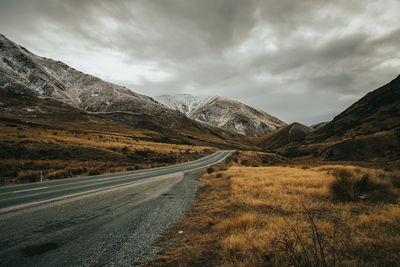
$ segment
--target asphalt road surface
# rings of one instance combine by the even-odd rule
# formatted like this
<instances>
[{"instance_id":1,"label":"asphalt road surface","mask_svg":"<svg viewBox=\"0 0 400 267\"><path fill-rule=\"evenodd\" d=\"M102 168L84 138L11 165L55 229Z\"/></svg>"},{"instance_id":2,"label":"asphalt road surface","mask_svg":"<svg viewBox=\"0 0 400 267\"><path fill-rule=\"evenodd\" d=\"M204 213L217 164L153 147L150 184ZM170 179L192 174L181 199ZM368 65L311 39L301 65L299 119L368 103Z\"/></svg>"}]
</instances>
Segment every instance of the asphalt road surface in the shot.
<instances>
[{"instance_id":1,"label":"asphalt road surface","mask_svg":"<svg viewBox=\"0 0 400 267\"><path fill-rule=\"evenodd\" d=\"M219 151L211 155L195 161L172 166L114 174L110 174L4 187L0 187L0 266L131 266L138 261L144 263L154 258L159 249L152 245L159 235L166 230L169 224L181 219L194 201L195 193L201 183L195 180L203 173L205 168L223 161L233 151Z\"/></svg>"}]
</instances>

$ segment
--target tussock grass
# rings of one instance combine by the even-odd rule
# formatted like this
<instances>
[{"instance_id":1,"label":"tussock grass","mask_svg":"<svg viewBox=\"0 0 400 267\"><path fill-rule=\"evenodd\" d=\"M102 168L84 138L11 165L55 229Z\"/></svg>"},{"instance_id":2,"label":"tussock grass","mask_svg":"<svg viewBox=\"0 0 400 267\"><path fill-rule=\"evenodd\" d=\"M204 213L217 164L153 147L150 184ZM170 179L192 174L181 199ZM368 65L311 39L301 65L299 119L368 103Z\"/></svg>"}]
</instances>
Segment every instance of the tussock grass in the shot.
<instances>
[{"instance_id":1,"label":"tussock grass","mask_svg":"<svg viewBox=\"0 0 400 267\"><path fill-rule=\"evenodd\" d=\"M223 172L222 177L217 178L215 173L206 174L201 180L208 184L200 190L198 200L186 217L171 228L160 241L160 245L164 245L171 241L180 245L165 249L162 254L151 266L396 266L400 260L400 209L397 197L391 204L384 201L336 201L332 194L331 185L340 177L347 179L359 178L360 186L370 190L373 181L380 184L390 184L391 174L378 170L357 167L329 166L317 167L248 167L234 166ZM185 230L182 235L176 234L178 229Z\"/></svg>"},{"instance_id":2,"label":"tussock grass","mask_svg":"<svg viewBox=\"0 0 400 267\"><path fill-rule=\"evenodd\" d=\"M332 195L335 200L348 201L358 201L381 202L390 202L395 203L399 197L399 193L390 181L386 181L376 178L371 178L369 174L360 175L346 169L339 169L334 172L335 180L330 185L330 190Z\"/></svg>"},{"instance_id":3,"label":"tussock grass","mask_svg":"<svg viewBox=\"0 0 400 267\"><path fill-rule=\"evenodd\" d=\"M133 130L130 132L119 129L115 132L104 131L71 131L64 129L49 129L24 125L18 127L17 123L0 122L0 184L9 184L39 181L42 174L44 180L48 180L99 174L156 167L179 163L196 159L211 153L212 149L208 147L165 143L152 141L146 136L146 131Z\"/></svg>"},{"instance_id":4,"label":"tussock grass","mask_svg":"<svg viewBox=\"0 0 400 267\"><path fill-rule=\"evenodd\" d=\"M394 173L393 171L390 177L390 180L393 186L397 188L400 188L400 171L395 171Z\"/></svg>"}]
</instances>

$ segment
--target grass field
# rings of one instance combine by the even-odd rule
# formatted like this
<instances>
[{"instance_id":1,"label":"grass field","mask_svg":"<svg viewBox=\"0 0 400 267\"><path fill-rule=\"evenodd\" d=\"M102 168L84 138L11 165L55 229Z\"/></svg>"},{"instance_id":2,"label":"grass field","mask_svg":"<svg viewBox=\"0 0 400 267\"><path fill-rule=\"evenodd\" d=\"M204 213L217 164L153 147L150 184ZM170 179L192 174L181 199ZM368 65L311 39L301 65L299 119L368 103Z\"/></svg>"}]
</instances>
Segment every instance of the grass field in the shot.
<instances>
[{"instance_id":1,"label":"grass field","mask_svg":"<svg viewBox=\"0 0 400 267\"><path fill-rule=\"evenodd\" d=\"M214 149L208 147L181 145L149 141L145 130L136 131L131 129L115 131L102 131L95 129L91 131L84 130L72 131L65 129L48 129L41 127L32 126L0 121L0 174L2 184L8 184L39 181L41 177L45 180L73 177L147 168L169 165L196 159L211 153ZM153 138L155 133L151 133Z\"/></svg>"},{"instance_id":2,"label":"grass field","mask_svg":"<svg viewBox=\"0 0 400 267\"><path fill-rule=\"evenodd\" d=\"M157 244L161 246L171 243L178 244L163 250L162 255L150 266L396 266L400 261L400 221L399 192L400 174L394 172L344 165L301 166L243 167L236 164L228 169L215 170L200 179L207 184L199 192L197 201L185 218L173 226Z\"/></svg>"},{"instance_id":3,"label":"grass field","mask_svg":"<svg viewBox=\"0 0 400 267\"><path fill-rule=\"evenodd\" d=\"M3 103L0 107L0 185L17 183L34 182L42 178L46 180L99 174L155 167L178 163L196 159L211 153L217 149L206 146L187 142L183 135L170 135L138 127L87 113L53 101L32 97L12 94L0 90L0 97Z\"/></svg>"}]
</instances>

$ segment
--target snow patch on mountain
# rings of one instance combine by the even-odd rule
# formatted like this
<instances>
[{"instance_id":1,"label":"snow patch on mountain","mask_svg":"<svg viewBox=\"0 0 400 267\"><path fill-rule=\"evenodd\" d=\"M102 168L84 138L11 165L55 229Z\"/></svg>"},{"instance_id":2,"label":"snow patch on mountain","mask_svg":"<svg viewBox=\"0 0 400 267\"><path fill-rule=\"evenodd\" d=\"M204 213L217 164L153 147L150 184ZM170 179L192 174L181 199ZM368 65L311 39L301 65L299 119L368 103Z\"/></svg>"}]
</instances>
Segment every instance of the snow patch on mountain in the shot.
<instances>
[{"instance_id":1,"label":"snow patch on mountain","mask_svg":"<svg viewBox=\"0 0 400 267\"><path fill-rule=\"evenodd\" d=\"M186 115L188 115L199 106L204 99L202 98L193 96L189 94L179 94L174 96L168 95L162 95L155 98L155 100L156 100L167 107L171 109L176 110Z\"/></svg>"},{"instance_id":2,"label":"snow patch on mountain","mask_svg":"<svg viewBox=\"0 0 400 267\"><path fill-rule=\"evenodd\" d=\"M261 110L253 108L243 103L226 98L214 96L203 98L197 97L187 94L180 94L175 96L167 95L156 97L156 100L169 108L180 112L192 119L228 130L251 136L260 136L274 131L287 125L285 123Z\"/></svg>"},{"instance_id":3,"label":"snow patch on mountain","mask_svg":"<svg viewBox=\"0 0 400 267\"><path fill-rule=\"evenodd\" d=\"M4 36L0 34L0 88L20 94L25 94L40 97L55 99L74 107L91 112L127 112L137 114L144 114L156 117L161 121L164 127L172 127L183 122L182 118L187 119L180 114L161 105L150 97L138 94L125 87L116 85L102 80L93 76L85 74L59 61L37 56L24 48L9 40Z\"/></svg>"}]
</instances>

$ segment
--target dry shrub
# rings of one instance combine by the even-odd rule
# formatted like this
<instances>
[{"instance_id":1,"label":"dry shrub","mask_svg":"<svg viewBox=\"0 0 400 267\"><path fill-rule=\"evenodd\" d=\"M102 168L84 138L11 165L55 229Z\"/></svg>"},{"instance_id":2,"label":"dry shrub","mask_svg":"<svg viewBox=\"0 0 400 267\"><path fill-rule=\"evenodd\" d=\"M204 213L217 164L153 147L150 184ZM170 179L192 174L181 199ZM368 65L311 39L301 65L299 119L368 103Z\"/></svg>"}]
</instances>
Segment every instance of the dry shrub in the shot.
<instances>
[{"instance_id":1,"label":"dry shrub","mask_svg":"<svg viewBox=\"0 0 400 267\"><path fill-rule=\"evenodd\" d=\"M54 179L69 178L79 176L87 173L88 170L87 167L65 167L67 168L63 168L56 170L52 171L45 175L45 178L50 180Z\"/></svg>"},{"instance_id":2,"label":"dry shrub","mask_svg":"<svg viewBox=\"0 0 400 267\"><path fill-rule=\"evenodd\" d=\"M92 176L93 175L99 175L103 173L103 167L95 167L88 170L88 175Z\"/></svg>"},{"instance_id":3,"label":"dry shrub","mask_svg":"<svg viewBox=\"0 0 400 267\"><path fill-rule=\"evenodd\" d=\"M256 213L245 213L240 216L231 218L222 222L216 226L219 231L221 232L228 233L233 233L241 231L245 231L256 226L258 223L259 225L259 220Z\"/></svg>"},{"instance_id":4,"label":"dry shrub","mask_svg":"<svg viewBox=\"0 0 400 267\"><path fill-rule=\"evenodd\" d=\"M397 172L392 173L390 180L393 186L397 188L400 188L400 173L399 171Z\"/></svg>"},{"instance_id":5,"label":"dry shrub","mask_svg":"<svg viewBox=\"0 0 400 267\"><path fill-rule=\"evenodd\" d=\"M247 236L244 235L240 233L232 233L223 239L221 242L222 249L229 253L234 254L241 252L239 251L244 251L248 247L248 243Z\"/></svg>"},{"instance_id":6,"label":"dry shrub","mask_svg":"<svg viewBox=\"0 0 400 267\"><path fill-rule=\"evenodd\" d=\"M206 170L208 174L210 174L215 171L214 167L208 167Z\"/></svg>"},{"instance_id":7,"label":"dry shrub","mask_svg":"<svg viewBox=\"0 0 400 267\"><path fill-rule=\"evenodd\" d=\"M126 170L126 169L122 167L112 167L114 168L110 168L108 171L111 173L113 173L122 172Z\"/></svg>"},{"instance_id":8,"label":"dry shrub","mask_svg":"<svg viewBox=\"0 0 400 267\"><path fill-rule=\"evenodd\" d=\"M165 240L163 245L174 244L164 251L159 259L150 266L311 266L397 266L400 261L399 249L400 245L400 207L388 203L356 201L349 202L331 201L329 183L333 177L325 171L327 167L331 170L341 168L336 165L332 166L311 167L305 170L300 167L263 167L259 168L239 167L230 167L220 179L213 174L201 178L207 185L199 191L198 200L186 217L170 230L169 240ZM342 177L360 179L359 188L368 188L369 178L361 182L363 173L375 178L382 171L362 168L360 172L352 170L357 168L349 166L344 170L335 171ZM379 183L390 183L388 178L382 181L376 178ZM176 234L179 230L184 230L183 234ZM307 210L302 204L307 205Z\"/></svg>"},{"instance_id":9,"label":"dry shrub","mask_svg":"<svg viewBox=\"0 0 400 267\"><path fill-rule=\"evenodd\" d=\"M26 174L19 176L20 183L21 182L23 183L28 182L35 182L39 180L40 180L40 172L27 172Z\"/></svg>"},{"instance_id":10,"label":"dry shrub","mask_svg":"<svg viewBox=\"0 0 400 267\"><path fill-rule=\"evenodd\" d=\"M336 169L333 171L333 175L336 177L344 179L349 179L354 177L354 175L352 171L348 169L342 168L340 169Z\"/></svg>"},{"instance_id":11,"label":"dry shrub","mask_svg":"<svg viewBox=\"0 0 400 267\"><path fill-rule=\"evenodd\" d=\"M280 252L283 259L281 262L291 266L321 266L325 267L330 266L342 266L341 257L337 250L338 246L337 237L337 224L332 224L332 233L330 236L320 230L314 217L310 211L303 206L306 214L309 228L308 231L301 232L298 227L290 224L284 216L282 217L288 228L287 230L280 232L280 234L272 240L272 246L274 250Z\"/></svg>"},{"instance_id":12,"label":"dry shrub","mask_svg":"<svg viewBox=\"0 0 400 267\"><path fill-rule=\"evenodd\" d=\"M90 128L90 132L84 130L89 126L85 123L73 126L67 123L62 125L65 130L60 131L37 127L23 126L23 132L17 129L20 125L16 124L12 128L7 124L0 122L0 178L4 177L5 184L39 181L37 174L30 173L43 171L43 178L46 180L75 177L85 175L89 172L93 175L108 172L124 171L128 166L131 170L162 166L189 161L200 158L211 153L215 150L209 147L167 143L160 142L159 135L153 136L144 131L126 129L126 125L119 129L104 129L104 124L99 128ZM64 120L56 120L61 123ZM181 154L182 150L186 152Z\"/></svg>"},{"instance_id":13,"label":"dry shrub","mask_svg":"<svg viewBox=\"0 0 400 267\"><path fill-rule=\"evenodd\" d=\"M225 171L229 168L225 165L221 164L219 165L217 165L218 172L219 171Z\"/></svg>"},{"instance_id":14,"label":"dry shrub","mask_svg":"<svg viewBox=\"0 0 400 267\"><path fill-rule=\"evenodd\" d=\"M74 168L69 168L68 167L67 172L68 170L71 175L71 177L79 175L83 173L86 173L87 172L87 168L85 167L76 167Z\"/></svg>"},{"instance_id":15,"label":"dry shrub","mask_svg":"<svg viewBox=\"0 0 400 267\"><path fill-rule=\"evenodd\" d=\"M396 202L399 195L397 190L394 189L391 183L386 182L371 178L370 175L354 175L354 173L349 170L345 169L341 169L334 172L335 179L330 185L330 192L334 200L347 201L351 202L356 201L379 202L385 202L389 203Z\"/></svg>"}]
</instances>

